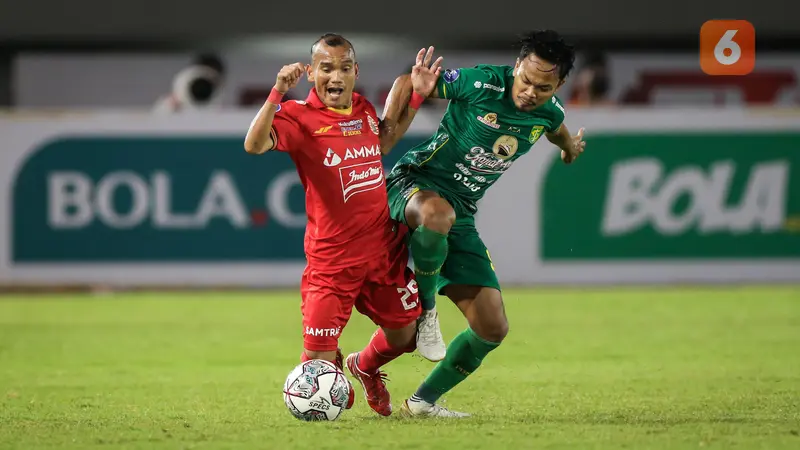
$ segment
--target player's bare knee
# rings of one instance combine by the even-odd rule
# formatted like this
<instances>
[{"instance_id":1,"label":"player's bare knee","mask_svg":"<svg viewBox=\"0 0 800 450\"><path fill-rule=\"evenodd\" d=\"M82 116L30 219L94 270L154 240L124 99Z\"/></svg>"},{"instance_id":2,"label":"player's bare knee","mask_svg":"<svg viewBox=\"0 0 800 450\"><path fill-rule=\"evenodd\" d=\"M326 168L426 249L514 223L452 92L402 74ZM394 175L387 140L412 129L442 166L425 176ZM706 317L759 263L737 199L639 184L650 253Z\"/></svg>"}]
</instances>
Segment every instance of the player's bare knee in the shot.
<instances>
[{"instance_id":1,"label":"player's bare knee","mask_svg":"<svg viewBox=\"0 0 800 450\"><path fill-rule=\"evenodd\" d=\"M499 343L503 341L508 334L509 330L509 325L507 320L504 316L495 320L488 328L488 333L487 340L491 342Z\"/></svg>"},{"instance_id":2,"label":"player's bare knee","mask_svg":"<svg viewBox=\"0 0 800 450\"><path fill-rule=\"evenodd\" d=\"M423 204L421 210L421 225L433 231L443 234L448 234L456 219L456 215L454 210L448 202L440 197L430 199Z\"/></svg>"},{"instance_id":3,"label":"player's bare knee","mask_svg":"<svg viewBox=\"0 0 800 450\"><path fill-rule=\"evenodd\" d=\"M487 341L498 343L503 342L509 331L509 326L501 293L498 289L475 286L466 286L450 285L447 294L457 305L466 316L470 326L477 336Z\"/></svg>"},{"instance_id":4,"label":"player's bare knee","mask_svg":"<svg viewBox=\"0 0 800 450\"><path fill-rule=\"evenodd\" d=\"M456 219L455 211L448 201L439 196L437 193L429 191L420 191L412 197L406 207L406 219L409 225L413 229L422 226L442 234L447 234L452 226Z\"/></svg>"},{"instance_id":5,"label":"player's bare knee","mask_svg":"<svg viewBox=\"0 0 800 450\"><path fill-rule=\"evenodd\" d=\"M503 341L508 334L509 330L509 326L506 316L500 311L493 311L485 310L477 314L473 313L468 319L470 327L475 334L482 339L490 342L499 343Z\"/></svg>"},{"instance_id":6,"label":"player's bare knee","mask_svg":"<svg viewBox=\"0 0 800 450\"><path fill-rule=\"evenodd\" d=\"M502 300L502 296L499 297L499 304L495 309L496 313L492 315L492 324L491 329L492 339L489 339L493 342L502 342L509 333L509 324L505 310L504 304Z\"/></svg>"},{"instance_id":7,"label":"player's bare knee","mask_svg":"<svg viewBox=\"0 0 800 450\"><path fill-rule=\"evenodd\" d=\"M503 341L507 335L509 330L508 322L503 318L497 318L485 317L478 323L471 326L473 330L481 339L495 343L499 343Z\"/></svg>"}]
</instances>

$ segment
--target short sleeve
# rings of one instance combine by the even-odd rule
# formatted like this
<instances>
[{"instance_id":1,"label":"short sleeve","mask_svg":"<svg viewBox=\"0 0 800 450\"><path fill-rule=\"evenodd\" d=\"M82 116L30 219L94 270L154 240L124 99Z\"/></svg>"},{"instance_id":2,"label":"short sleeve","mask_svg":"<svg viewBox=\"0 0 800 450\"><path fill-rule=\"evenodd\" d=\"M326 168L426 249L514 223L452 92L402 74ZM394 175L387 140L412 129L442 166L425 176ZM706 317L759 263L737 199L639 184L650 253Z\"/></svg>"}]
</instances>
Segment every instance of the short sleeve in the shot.
<instances>
[{"instance_id":1,"label":"short sleeve","mask_svg":"<svg viewBox=\"0 0 800 450\"><path fill-rule=\"evenodd\" d=\"M556 132L561 126L565 118L565 109L560 100L555 95L551 99L552 108L551 109L552 113L551 122L550 120L551 126L546 131L550 133Z\"/></svg>"},{"instance_id":2,"label":"short sleeve","mask_svg":"<svg viewBox=\"0 0 800 450\"><path fill-rule=\"evenodd\" d=\"M484 67L478 66L470 68L448 69L443 72L437 83L438 98L452 100L475 101L479 100L486 91L493 92L491 89L484 89L484 84L490 85L496 87L502 87L503 83L499 76L493 71Z\"/></svg>"},{"instance_id":3,"label":"short sleeve","mask_svg":"<svg viewBox=\"0 0 800 450\"><path fill-rule=\"evenodd\" d=\"M271 131L271 136L273 144L272 150L291 152L301 147L305 137L302 129L298 121L290 112L285 103L279 105L274 118Z\"/></svg>"}]
</instances>

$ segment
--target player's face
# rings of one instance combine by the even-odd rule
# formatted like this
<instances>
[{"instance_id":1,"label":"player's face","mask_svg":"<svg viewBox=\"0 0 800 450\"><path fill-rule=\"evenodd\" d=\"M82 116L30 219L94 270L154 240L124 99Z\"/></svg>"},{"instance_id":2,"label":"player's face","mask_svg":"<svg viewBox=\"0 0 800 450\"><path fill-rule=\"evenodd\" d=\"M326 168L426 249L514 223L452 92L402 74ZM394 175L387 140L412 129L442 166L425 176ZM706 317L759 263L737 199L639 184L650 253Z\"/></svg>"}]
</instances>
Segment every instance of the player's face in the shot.
<instances>
[{"instance_id":1,"label":"player's face","mask_svg":"<svg viewBox=\"0 0 800 450\"><path fill-rule=\"evenodd\" d=\"M529 111L547 103L565 81L559 79L558 67L540 59L536 55L532 54L522 60L518 59L514 69L514 82L512 90L512 98L517 108L523 111Z\"/></svg>"},{"instance_id":2,"label":"player's face","mask_svg":"<svg viewBox=\"0 0 800 450\"><path fill-rule=\"evenodd\" d=\"M336 108L345 108L350 106L352 101L352 95L356 79L358 75L358 69L353 50L347 46L331 47L321 43L316 49L312 58L312 64L307 68L309 81L313 83L319 97L326 106Z\"/></svg>"}]
</instances>

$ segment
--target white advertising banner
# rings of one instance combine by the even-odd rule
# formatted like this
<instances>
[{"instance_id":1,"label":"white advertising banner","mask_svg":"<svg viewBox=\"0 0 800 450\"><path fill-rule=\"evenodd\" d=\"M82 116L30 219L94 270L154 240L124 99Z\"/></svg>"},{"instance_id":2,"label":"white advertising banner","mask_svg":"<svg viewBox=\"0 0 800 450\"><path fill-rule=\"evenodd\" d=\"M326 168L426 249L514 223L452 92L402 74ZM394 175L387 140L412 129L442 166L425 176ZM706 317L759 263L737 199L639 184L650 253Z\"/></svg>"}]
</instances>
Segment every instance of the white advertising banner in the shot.
<instances>
[{"instance_id":1,"label":"white advertising banner","mask_svg":"<svg viewBox=\"0 0 800 450\"><path fill-rule=\"evenodd\" d=\"M69 284L296 287L303 267L304 196L291 160L284 154L250 156L242 150L243 137L252 117L250 113L192 114L162 117L145 114L101 112L57 115L7 115L0 118L0 188L0 285ZM610 110L574 111L565 121L573 131L586 126L587 151L573 166L560 163L557 151L542 140L530 154L520 158L479 204L478 228L491 252L501 282L509 284L650 283L772 281L800 281L800 115L788 110ZM386 163L391 166L403 152L427 138L437 126L436 116L419 118Z\"/></svg>"}]
</instances>

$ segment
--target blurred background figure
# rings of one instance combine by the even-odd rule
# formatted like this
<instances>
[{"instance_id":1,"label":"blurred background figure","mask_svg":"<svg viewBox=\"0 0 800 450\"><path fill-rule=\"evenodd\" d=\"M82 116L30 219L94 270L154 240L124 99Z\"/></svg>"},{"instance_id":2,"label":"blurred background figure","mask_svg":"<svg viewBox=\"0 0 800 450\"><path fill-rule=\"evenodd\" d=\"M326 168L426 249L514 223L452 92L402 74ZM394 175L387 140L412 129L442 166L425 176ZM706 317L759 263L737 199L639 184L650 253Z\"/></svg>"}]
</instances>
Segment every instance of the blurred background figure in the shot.
<instances>
[{"instance_id":1,"label":"blurred background figure","mask_svg":"<svg viewBox=\"0 0 800 450\"><path fill-rule=\"evenodd\" d=\"M225 66L221 58L213 53L204 53L195 57L189 65L177 73L173 78L171 91L159 99L155 104L154 111L162 113L175 113L193 110L201 110L220 105L216 102L220 97L220 93L223 87L225 78Z\"/></svg>"},{"instance_id":2,"label":"blurred background figure","mask_svg":"<svg viewBox=\"0 0 800 450\"><path fill-rule=\"evenodd\" d=\"M607 67L606 56L602 53L595 52L587 54L583 64L574 76L574 87L569 95L568 106L602 106L615 104L609 97L609 89L610 85Z\"/></svg>"}]
</instances>

